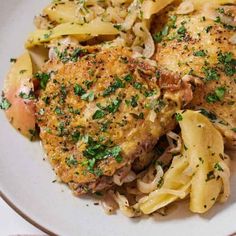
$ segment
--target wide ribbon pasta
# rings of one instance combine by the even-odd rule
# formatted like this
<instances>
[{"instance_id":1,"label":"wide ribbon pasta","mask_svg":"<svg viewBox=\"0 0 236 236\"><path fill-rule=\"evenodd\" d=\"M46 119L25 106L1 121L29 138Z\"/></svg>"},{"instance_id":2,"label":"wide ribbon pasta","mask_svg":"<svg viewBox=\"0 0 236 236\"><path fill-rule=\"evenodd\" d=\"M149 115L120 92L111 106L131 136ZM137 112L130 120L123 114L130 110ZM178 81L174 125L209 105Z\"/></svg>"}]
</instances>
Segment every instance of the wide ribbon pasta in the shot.
<instances>
[{"instance_id":1,"label":"wide ribbon pasta","mask_svg":"<svg viewBox=\"0 0 236 236\"><path fill-rule=\"evenodd\" d=\"M37 30L32 33L29 37L25 44L26 48L30 48L36 45L40 45L47 42L51 41L53 39L58 38L62 36L69 35L75 35L78 41L85 41L94 37L101 35L117 35L119 32L114 26L112 23L108 22L103 22L100 18L96 18L96 19L87 24L87 23L82 25L75 23L67 23L61 24L57 26L51 30Z\"/></svg>"},{"instance_id":2,"label":"wide ribbon pasta","mask_svg":"<svg viewBox=\"0 0 236 236\"><path fill-rule=\"evenodd\" d=\"M229 181L229 169L227 165L228 159L224 154L224 144L222 136L219 132L207 118L199 113L194 111L186 111L181 115L183 119L179 122L181 128L182 136L185 147L185 151L190 163L190 167L194 174L192 179L190 195L190 210L197 213L203 213L209 210L217 200L221 192L228 183ZM224 192L224 198L228 198L229 193Z\"/></svg>"},{"instance_id":3,"label":"wide ribbon pasta","mask_svg":"<svg viewBox=\"0 0 236 236\"><path fill-rule=\"evenodd\" d=\"M190 194L190 211L197 213L203 213L209 210L219 198L225 201L229 195L229 179L230 173L228 165L229 165L229 161L228 157L224 155L224 145L222 136L219 132L207 118L198 112L188 110L180 113L179 115L181 118L180 124L182 137L184 145L180 155L174 158L170 167L164 175L162 187L152 192L146 197L142 198L139 203L137 208L144 214L149 214L179 199L183 199Z\"/></svg>"}]
</instances>

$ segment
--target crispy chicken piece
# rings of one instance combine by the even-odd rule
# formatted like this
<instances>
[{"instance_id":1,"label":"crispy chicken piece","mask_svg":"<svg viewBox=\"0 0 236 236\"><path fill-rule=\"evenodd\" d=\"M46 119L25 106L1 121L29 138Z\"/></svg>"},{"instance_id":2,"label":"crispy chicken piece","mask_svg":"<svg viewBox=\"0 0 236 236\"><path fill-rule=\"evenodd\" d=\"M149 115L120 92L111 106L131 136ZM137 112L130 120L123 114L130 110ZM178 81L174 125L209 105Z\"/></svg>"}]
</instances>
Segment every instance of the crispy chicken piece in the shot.
<instances>
[{"instance_id":1,"label":"crispy chicken piece","mask_svg":"<svg viewBox=\"0 0 236 236\"><path fill-rule=\"evenodd\" d=\"M155 21L159 22L163 22L163 28L153 27L155 31L154 37L157 43L157 52L155 57L158 63L160 70L160 87L167 87L173 90L179 87L182 82L183 77L189 76L195 89L192 102L190 103L189 108L196 109L202 109L202 113L209 116L216 125L222 132L229 147L236 147L236 89L236 45L232 43L232 38L236 30L235 18L236 6L222 6L206 10L206 5L202 11L197 11L187 15L177 15L176 10L173 10L168 13L168 17L164 14ZM230 26L230 22L234 24Z\"/></svg>"},{"instance_id":2,"label":"crispy chicken piece","mask_svg":"<svg viewBox=\"0 0 236 236\"><path fill-rule=\"evenodd\" d=\"M175 124L175 112L181 108L181 90L170 93L166 90L161 91L157 84L156 68L142 59L133 59L131 51L125 48L97 49L81 49L77 48L75 53L70 54L70 57L60 54L59 58L48 62L44 67L41 78L50 73L50 78L45 89L41 91L37 105L37 121L40 128L40 136L42 140L43 146L56 173L63 182L68 184L76 194L100 191L112 185L113 176L117 173L121 176L126 176L132 167L132 163L139 158L145 162L143 153L151 153L160 136L173 128ZM141 164L136 163L136 168L139 168ZM77 61L78 57L72 56L75 54L81 58Z\"/></svg>"}]
</instances>

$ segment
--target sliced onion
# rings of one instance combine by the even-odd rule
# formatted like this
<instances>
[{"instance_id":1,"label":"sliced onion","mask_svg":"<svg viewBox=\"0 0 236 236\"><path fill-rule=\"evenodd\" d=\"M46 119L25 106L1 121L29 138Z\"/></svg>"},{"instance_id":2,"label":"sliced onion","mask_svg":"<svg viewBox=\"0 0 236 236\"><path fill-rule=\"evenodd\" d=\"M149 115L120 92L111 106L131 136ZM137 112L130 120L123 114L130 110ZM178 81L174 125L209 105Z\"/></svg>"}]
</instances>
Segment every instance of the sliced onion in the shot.
<instances>
[{"instance_id":1,"label":"sliced onion","mask_svg":"<svg viewBox=\"0 0 236 236\"><path fill-rule=\"evenodd\" d=\"M162 167L159 165L157 165L156 168L157 173L155 177L152 182L147 183L143 181L140 179L137 180L137 187L140 192L145 193L149 193L157 189L158 184L163 176L164 174Z\"/></svg>"},{"instance_id":2,"label":"sliced onion","mask_svg":"<svg viewBox=\"0 0 236 236\"><path fill-rule=\"evenodd\" d=\"M133 208L131 207L130 207L128 199L123 195L122 195L118 192L116 192L113 196L114 200L116 201L119 206L122 213L123 214L128 217L134 217L136 214Z\"/></svg>"},{"instance_id":3,"label":"sliced onion","mask_svg":"<svg viewBox=\"0 0 236 236\"><path fill-rule=\"evenodd\" d=\"M142 53L144 57L149 58L154 54L155 50L155 44L151 34L144 23L136 23L133 28L133 30L136 36L136 39L141 39L144 43L145 46L144 47L143 53ZM135 44L136 42L137 44L138 40L136 40ZM136 46L138 45L134 45L132 46Z\"/></svg>"},{"instance_id":4,"label":"sliced onion","mask_svg":"<svg viewBox=\"0 0 236 236\"><path fill-rule=\"evenodd\" d=\"M113 177L113 181L116 185L121 186L125 183L129 183L135 180L136 178L136 174L132 171L131 171L124 177L117 174L116 173Z\"/></svg>"},{"instance_id":5,"label":"sliced onion","mask_svg":"<svg viewBox=\"0 0 236 236\"><path fill-rule=\"evenodd\" d=\"M171 148L169 151L170 153L174 154L182 152L181 151L181 147L182 149L183 142L180 136L175 133L171 131L169 132L168 132L166 136L167 136L167 139ZM174 139L177 143L177 146L173 144L175 143L173 141Z\"/></svg>"},{"instance_id":6,"label":"sliced onion","mask_svg":"<svg viewBox=\"0 0 236 236\"><path fill-rule=\"evenodd\" d=\"M218 15L215 9L215 5L214 5L210 3L207 3L203 5L203 8L201 12L201 15L206 17L207 19L216 20L216 19Z\"/></svg>"},{"instance_id":7,"label":"sliced onion","mask_svg":"<svg viewBox=\"0 0 236 236\"><path fill-rule=\"evenodd\" d=\"M195 10L194 5L192 2L192 1L187 0L183 2L179 5L179 6L176 12L178 14L182 15L191 13Z\"/></svg>"},{"instance_id":8,"label":"sliced onion","mask_svg":"<svg viewBox=\"0 0 236 236\"><path fill-rule=\"evenodd\" d=\"M105 212L105 213L109 215L113 213L118 209L118 205L114 199L113 197L114 191L110 190L104 195L104 196L102 200L101 199L101 204Z\"/></svg>"},{"instance_id":9,"label":"sliced onion","mask_svg":"<svg viewBox=\"0 0 236 236\"><path fill-rule=\"evenodd\" d=\"M122 29L126 31L130 29L131 29L135 22L138 16L138 10L141 5L140 6L140 1L138 0L134 0L130 6L129 6L128 10L128 14L123 24L122 25Z\"/></svg>"}]
</instances>

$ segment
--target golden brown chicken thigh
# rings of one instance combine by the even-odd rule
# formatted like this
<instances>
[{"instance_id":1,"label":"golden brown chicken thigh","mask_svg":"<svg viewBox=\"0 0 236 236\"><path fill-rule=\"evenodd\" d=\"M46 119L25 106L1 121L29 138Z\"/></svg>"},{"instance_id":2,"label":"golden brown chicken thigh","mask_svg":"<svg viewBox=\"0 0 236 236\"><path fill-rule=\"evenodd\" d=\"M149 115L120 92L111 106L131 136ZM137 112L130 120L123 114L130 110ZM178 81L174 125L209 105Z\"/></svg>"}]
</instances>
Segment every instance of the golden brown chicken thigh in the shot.
<instances>
[{"instance_id":1,"label":"golden brown chicken thigh","mask_svg":"<svg viewBox=\"0 0 236 236\"><path fill-rule=\"evenodd\" d=\"M164 14L155 20L158 22L163 21L163 28L157 28L153 26L155 31L154 38L157 43L157 50L155 58L157 60L160 72L160 87L168 87L173 89L178 86L180 79L191 81L195 87L193 99L189 106L191 109L202 109L202 112L210 118L222 132L225 137L227 144L231 147L236 147L236 65L236 46L235 41L236 25L235 21L236 11L236 6L223 6L213 7L205 5L201 10L184 15L178 15L176 8L168 13L168 17Z\"/></svg>"},{"instance_id":2,"label":"golden brown chicken thigh","mask_svg":"<svg viewBox=\"0 0 236 236\"><path fill-rule=\"evenodd\" d=\"M43 72L38 77L48 77L48 83L40 94L37 104L37 116L42 142L49 159L57 174L63 182L68 183L77 194L85 193L89 191L95 192L113 185L113 176L117 174L122 178L127 175L132 167L132 163L145 153L150 153L156 144L160 136L173 128L175 124L175 112L181 108L181 93L173 92L170 97L167 91L160 91L157 81L156 67L151 65L143 59L133 59L131 50L124 48L116 48L91 50L77 48L75 53L82 55L79 59L71 54L69 58L59 53L59 59L55 59L45 64Z\"/></svg>"}]
</instances>

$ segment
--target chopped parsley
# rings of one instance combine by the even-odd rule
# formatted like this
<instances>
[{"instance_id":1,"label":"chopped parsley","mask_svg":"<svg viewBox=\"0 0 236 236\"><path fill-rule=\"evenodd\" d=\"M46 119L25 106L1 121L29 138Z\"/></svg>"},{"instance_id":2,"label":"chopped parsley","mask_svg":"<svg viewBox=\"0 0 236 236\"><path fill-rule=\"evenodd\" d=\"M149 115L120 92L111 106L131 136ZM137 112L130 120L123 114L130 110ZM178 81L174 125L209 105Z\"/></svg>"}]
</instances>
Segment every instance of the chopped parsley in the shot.
<instances>
[{"instance_id":1,"label":"chopped parsley","mask_svg":"<svg viewBox=\"0 0 236 236\"><path fill-rule=\"evenodd\" d=\"M56 53L58 58L64 63L66 63L70 61L75 62L77 62L79 58L87 54L88 52L88 50L79 48L77 48L73 51L72 52L68 52L68 50L66 49L62 52L59 51L58 48L56 48L54 49Z\"/></svg>"},{"instance_id":2,"label":"chopped parsley","mask_svg":"<svg viewBox=\"0 0 236 236\"><path fill-rule=\"evenodd\" d=\"M0 103L0 109L4 110L8 110L12 105L9 101L8 99L3 96L2 97L2 101Z\"/></svg>"},{"instance_id":3,"label":"chopped parsley","mask_svg":"<svg viewBox=\"0 0 236 236\"><path fill-rule=\"evenodd\" d=\"M38 112L39 115L44 115L45 113L45 109L41 108Z\"/></svg>"},{"instance_id":4,"label":"chopped parsley","mask_svg":"<svg viewBox=\"0 0 236 236\"><path fill-rule=\"evenodd\" d=\"M66 48L63 52L61 52L57 49L59 48L56 48L54 49L57 55L57 56L61 62L65 63L69 61L67 50Z\"/></svg>"},{"instance_id":5,"label":"chopped parsley","mask_svg":"<svg viewBox=\"0 0 236 236\"><path fill-rule=\"evenodd\" d=\"M216 178L215 177L214 171L210 171L210 173L209 171L207 175L206 182L207 182Z\"/></svg>"},{"instance_id":6,"label":"chopped parsley","mask_svg":"<svg viewBox=\"0 0 236 236\"><path fill-rule=\"evenodd\" d=\"M152 101L148 104L145 104L145 108L152 110L153 110L157 113L161 111L165 106L166 105L164 100L162 99L156 99Z\"/></svg>"},{"instance_id":7,"label":"chopped parsley","mask_svg":"<svg viewBox=\"0 0 236 236\"><path fill-rule=\"evenodd\" d=\"M108 96L113 93L118 89L120 88L124 88L125 86L122 80L118 78L116 78L114 83L109 86L103 93L103 94L104 97Z\"/></svg>"},{"instance_id":8,"label":"chopped parsley","mask_svg":"<svg viewBox=\"0 0 236 236\"><path fill-rule=\"evenodd\" d=\"M35 96L32 90L28 93L30 94L23 93L25 92L20 92L19 97L20 97L27 100L27 99L30 100L34 100L35 98Z\"/></svg>"},{"instance_id":9,"label":"chopped parsley","mask_svg":"<svg viewBox=\"0 0 236 236\"><path fill-rule=\"evenodd\" d=\"M137 120L143 120L144 118L144 113L137 114L133 113L129 113Z\"/></svg>"},{"instance_id":10,"label":"chopped parsley","mask_svg":"<svg viewBox=\"0 0 236 236\"><path fill-rule=\"evenodd\" d=\"M236 59L233 58L233 56L232 52L228 52L224 53L220 52L218 55L218 59L219 63L223 65L224 68L223 69L226 75L229 76L234 76L236 73Z\"/></svg>"},{"instance_id":11,"label":"chopped parsley","mask_svg":"<svg viewBox=\"0 0 236 236\"><path fill-rule=\"evenodd\" d=\"M205 51L204 50L201 50L194 52L194 56L199 57L205 57L207 55Z\"/></svg>"},{"instance_id":12,"label":"chopped parsley","mask_svg":"<svg viewBox=\"0 0 236 236\"><path fill-rule=\"evenodd\" d=\"M138 90L142 89L142 85L143 86L141 83L137 82L136 81L133 85L134 88Z\"/></svg>"},{"instance_id":13,"label":"chopped parsley","mask_svg":"<svg viewBox=\"0 0 236 236\"><path fill-rule=\"evenodd\" d=\"M106 159L110 157L114 157L117 162L121 162L122 161L121 152L122 150L120 146L108 147L108 146L104 144L94 140L90 137L89 136L87 144L86 149L83 153L84 157L88 160L87 161L86 163L88 167L88 171L95 174L95 166L98 161Z\"/></svg>"},{"instance_id":14,"label":"chopped parsley","mask_svg":"<svg viewBox=\"0 0 236 236\"><path fill-rule=\"evenodd\" d=\"M177 122L178 120L178 122L183 120L183 116L179 113L178 114L177 112L175 117Z\"/></svg>"},{"instance_id":15,"label":"chopped parsley","mask_svg":"<svg viewBox=\"0 0 236 236\"><path fill-rule=\"evenodd\" d=\"M44 40L45 39L49 39L52 34L52 31L50 31L50 32L43 35Z\"/></svg>"},{"instance_id":16,"label":"chopped parsley","mask_svg":"<svg viewBox=\"0 0 236 236\"><path fill-rule=\"evenodd\" d=\"M214 167L214 169L218 170L219 171L223 172L224 170L220 165L219 163L216 163Z\"/></svg>"},{"instance_id":17,"label":"chopped parsley","mask_svg":"<svg viewBox=\"0 0 236 236\"><path fill-rule=\"evenodd\" d=\"M207 67L203 67L202 71L204 72L205 76L205 81L219 80L220 77L216 69L215 68Z\"/></svg>"},{"instance_id":18,"label":"chopped parsley","mask_svg":"<svg viewBox=\"0 0 236 236\"><path fill-rule=\"evenodd\" d=\"M44 90L45 90L48 82L50 78L50 74L44 73L36 73L35 76L38 81L39 79L40 84L40 88Z\"/></svg>"},{"instance_id":19,"label":"chopped parsley","mask_svg":"<svg viewBox=\"0 0 236 236\"><path fill-rule=\"evenodd\" d=\"M125 76L124 79L126 82L132 82L133 78L131 74L129 74Z\"/></svg>"},{"instance_id":20,"label":"chopped parsley","mask_svg":"<svg viewBox=\"0 0 236 236\"><path fill-rule=\"evenodd\" d=\"M117 112L119 108L122 101L119 99L115 99L115 101L114 99L110 105L106 107L106 109L109 113L113 113L113 114Z\"/></svg>"},{"instance_id":21,"label":"chopped parsley","mask_svg":"<svg viewBox=\"0 0 236 236\"><path fill-rule=\"evenodd\" d=\"M149 91L146 90L144 93L144 96L147 97L151 97L157 93L157 92L153 90Z\"/></svg>"},{"instance_id":22,"label":"chopped parsley","mask_svg":"<svg viewBox=\"0 0 236 236\"><path fill-rule=\"evenodd\" d=\"M86 80L84 83L88 90L89 89L93 86L93 81Z\"/></svg>"},{"instance_id":23,"label":"chopped parsley","mask_svg":"<svg viewBox=\"0 0 236 236\"><path fill-rule=\"evenodd\" d=\"M161 31L156 33L156 34L153 35L153 38L156 43L160 43L163 39L165 37L169 35L171 28L176 28L176 27L175 23L176 25L177 16L173 16L175 15L171 16L170 17L169 22L165 25Z\"/></svg>"},{"instance_id":24,"label":"chopped parsley","mask_svg":"<svg viewBox=\"0 0 236 236\"><path fill-rule=\"evenodd\" d=\"M218 15L214 21L217 23L221 23L221 19Z\"/></svg>"},{"instance_id":25,"label":"chopped parsley","mask_svg":"<svg viewBox=\"0 0 236 236\"><path fill-rule=\"evenodd\" d=\"M137 104L138 99L138 95L134 96L132 96L130 102L131 106L135 108L136 107L138 106L138 102Z\"/></svg>"},{"instance_id":26,"label":"chopped parsley","mask_svg":"<svg viewBox=\"0 0 236 236\"><path fill-rule=\"evenodd\" d=\"M156 43L160 43L163 39L162 31L159 32L153 35L153 38Z\"/></svg>"},{"instance_id":27,"label":"chopped parsley","mask_svg":"<svg viewBox=\"0 0 236 236\"><path fill-rule=\"evenodd\" d=\"M89 52L85 49L77 48L72 52L72 53L70 57L70 60L73 62L77 62L79 57L81 57L87 53Z\"/></svg>"},{"instance_id":28,"label":"chopped parsley","mask_svg":"<svg viewBox=\"0 0 236 236\"><path fill-rule=\"evenodd\" d=\"M93 91L91 91L87 93L82 95L81 98L82 100L91 102L94 101L95 97L95 96Z\"/></svg>"},{"instance_id":29,"label":"chopped parsley","mask_svg":"<svg viewBox=\"0 0 236 236\"><path fill-rule=\"evenodd\" d=\"M206 33L209 33L213 27L214 26L207 26L205 29Z\"/></svg>"},{"instance_id":30,"label":"chopped parsley","mask_svg":"<svg viewBox=\"0 0 236 236\"><path fill-rule=\"evenodd\" d=\"M125 100L125 102L127 106L131 106L135 108L136 107L138 106L138 95L134 96L132 96L130 100Z\"/></svg>"},{"instance_id":31,"label":"chopped parsley","mask_svg":"<svg viewBox=\"0 0 236 236\"><path fill-rule=\"evenodd\" d=\"M205 116L209 118L209 119L213 121L217 120L217 116L212 112L208 111L204 109L200 109L200 113Z\"/></svg>"},{"instance_id":32,"label":"chopped parsley","mask_svg":"<svg viewBox=\"0 0 236 236\"><path fill-rule=\"evenodd\" d=\"M183 25L187 22L181 22L181 26L179 27L177 31L178 37L177 36L178 41L183 41L186 35L187 31L186 27Z\"/></svg>"},{"instance_id":33,"label":"chopped parsley","mask_svg":"<svg viewBox=\"0 0 236 236\"><path fill-rule=\"evenodd\" d=\"M222 14L226 13L225 12L223 8L218 8L217 11Z\"/></svg>"},{"instance_id":34,"label":"chopped parsley","mask_svg":"<svg viewBox=\"0 0 236 236\"><path fill-rule=\"evenodd\" d=\"M74 87L74 91L75 95L80 96L84 95L85 93L86 95L86 91L82 88L83 87L78 84L77 83Z\"/></svg>"},{"instance_id":35,"label":"chopped parsley","mask_svg":"<svg viewBox=\"0 0 236 236\"><path fill-rule=\"evenodd\" d=\"M99 177L103 175L103 171L100 169L98 168L94 170L94 174Z\"/></svg>"},{"instance_id":36,"label":"chopped parsley","mask_svg":"<svg viewBox=\"0 0 236 236\"><path fill-rule=\"evenodd\" d=\"M59 138L60 137L62 137L65 133L65 123L64 122L60 122L57 128Z\"/></svg>"},{"instance_id":37,"label":"chopped parsley","mask_svg":"<svg viewBox=\"0 0 236 236\"><path fill-rule=\"evenodd\" d=\"M65 163L66 161L67 166L72 167L76 167L78 165L78 161L72 154L70 157L66 158Z\"/></svg>"},{"instance_id":38,"label":"chopped parsley","mask_svg":"<svg viewBox=\"0 0 236 236\"><path fill-rule=\"evenodd\" d=\"M101 124L101 129L100 129L102 132L106 132L111 122L109 121L106 122Z\"/></svg>"},{"instance_id":39,"label":"chopped parsley","mask_svg":"<svg viewBox=\"0 0 236 236\"><path fill-rule=\"evenodd\" d=\"M121 100L117 98L112 101L112 103L105 107L101 106L101 104L97 104L97 106L101 109L99 110L98 110L94 113L93 118L94 119L100 119L104 118L107 114L111 113L113 114L117 112L119 108L122 101Z\"/></svg>"},{"instance_id":40,"label":"chopped parsley","mask_svg":"<svg viewBox=\"0 0 236 236\"><path fill-rule=\"evenodd\" d=\"M218 87L218 89L217 87L213 93L211 93L207 94L206 97L206 101L209 103L214 103L220 101L224 98L226 92L226 88L224 87Z\"/></svg>"},{"instance_id":41,"label":"chopped parsley","mask_svg":"<svg viewBox=\"0 0 236 236\"><path fill-rule=\"evenodd\" d=\"M60 89L60 102L63 103L64 103L67 96L67 92L66 87L65 85L62 85Z\"/></svg>"},{"instance_id":42,"label":"chopped parsley","mask_svg":"<svg viewBox=\"0 0 236 236\"><path fill-rule=\"evenodd\" d=\"M160 79L161 75L159 70L157 70L155 74L156 75L156 79Z\"/></svg>"},{"instance_id":43,"label":"chopped parsley","mask_svg":"<svg viewBox=\"0 0 236 236\"><path fill-rule=\"evenodd\" d=\"M64 114L62 110L60 109L62 108L56 107L54 111L56 115L63 115Z\"/></svg>"},{"instance_id":44,"label":"chopped parsley","mask_svg":"<svg viewBox=\"0 0 236 236\"><path fill-rule=\"evenodd\" d=\"M80 115L81 112L80 109L74 109L71 107L68 109L70 113L77 115Z\"/></svg>"},{"instance_id":45,"label":"chopped parsley","mask_svg":"<svg viewBox=\"0 0 236 236\"><path fill-rule=\"evenodd\" d=\"M94 114L92 118L95 120L96 119L101 119L105 117L106 113L102 110L97 110Z\"/></svg>"},{"instance_id":46,"label":"chopped parsley","mask_svg":"<svg viewBox=\"0 0 236 236\"><path fill-rule=\"evenodd\" d=\"M81 135L80 132L76 131L72 133L71 137L73 142L76 143L80 140Z\"/></svg>"},{"instance_id":47,"label":"chopped parsley","mask_svg":"<svg viewBox=\"0 0 236 236\"><path fill-rule=\"evenodd\" d=\"M120 31L121 31L122 27L122 25L120 24L114 24L113 27Z\"/></svg>"}]
</instances>

